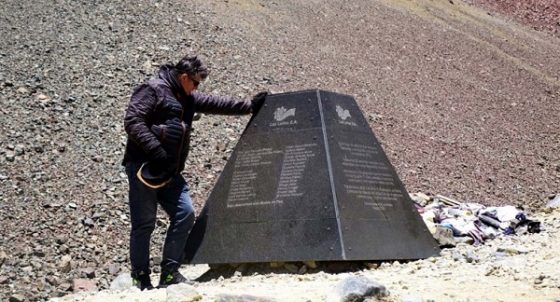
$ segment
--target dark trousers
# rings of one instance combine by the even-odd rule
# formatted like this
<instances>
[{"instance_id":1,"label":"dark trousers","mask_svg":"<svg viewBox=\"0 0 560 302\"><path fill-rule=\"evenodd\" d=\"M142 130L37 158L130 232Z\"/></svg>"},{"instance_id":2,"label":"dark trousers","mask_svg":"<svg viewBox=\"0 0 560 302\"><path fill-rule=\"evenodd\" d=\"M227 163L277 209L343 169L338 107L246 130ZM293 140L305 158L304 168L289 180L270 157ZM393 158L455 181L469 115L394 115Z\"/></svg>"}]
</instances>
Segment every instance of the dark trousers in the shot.
<instances>
[{"instance_id":1,"label":"dark trousers","mask_svg":"<svg viewBox=\"0 0 560 302\"><path fill-rule=\"evenodd\" d=\"M125 166L129 182L129 202L131 222L130 245L130 259L133 272L149 272L149 264L150 238L155 226L156 220L157 204L160 204L169 217L170 221L165 240L161 265L163 269L177 269L181 264L187 237L194 224L195 214L189 194L189 190L185 179L180 175L175 176L170 183L160 189L151 189L138 180L136 173L142 164L130 162Z\"/></svg>"}]
</instances>

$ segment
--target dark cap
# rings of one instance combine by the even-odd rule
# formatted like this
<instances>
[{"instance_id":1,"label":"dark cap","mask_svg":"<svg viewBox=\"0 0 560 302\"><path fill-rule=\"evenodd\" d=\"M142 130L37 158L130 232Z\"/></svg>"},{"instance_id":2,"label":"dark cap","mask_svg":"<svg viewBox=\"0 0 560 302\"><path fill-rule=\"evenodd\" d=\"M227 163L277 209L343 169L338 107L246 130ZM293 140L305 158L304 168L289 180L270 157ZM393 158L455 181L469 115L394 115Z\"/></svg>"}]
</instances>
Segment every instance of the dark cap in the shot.
<instances>
[{"instance_id":1,"label":"dark cap","mask_svg":"<svg viewBox=\"0 0 560 302\"><path fill-rule=\"evenodd\" d=\"M171 181L172 177L169 172L164 170L155 167L157 166L149 162L145 162L141 166L136 175L141 182L145 185L151 188L156 189L163 187Z\"/></svg>"}]
</instances>

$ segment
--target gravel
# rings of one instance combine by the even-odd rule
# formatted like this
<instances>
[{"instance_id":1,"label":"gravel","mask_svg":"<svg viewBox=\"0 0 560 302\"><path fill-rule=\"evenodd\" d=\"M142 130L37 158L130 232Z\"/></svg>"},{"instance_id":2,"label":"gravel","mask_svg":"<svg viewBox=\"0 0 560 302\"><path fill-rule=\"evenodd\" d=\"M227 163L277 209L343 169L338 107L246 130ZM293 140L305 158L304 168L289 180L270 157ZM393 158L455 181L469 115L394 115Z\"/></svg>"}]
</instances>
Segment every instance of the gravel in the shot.
<instances>
[{"instance_id":1,"label":"gravel","mask_svg":"<svg viewBox=\"0 0 560 302\"><path fill-rule=\"evenodd\" d=\"M560 255L557 251L560 247L560 210L547 214L541 213L537 218L543 222L546 230L538 234L530 234L515 236L502 236L483 245L475 246L461 243L454 249L443 249L440 256L416 261L371 263L365 268L337 273L328 273L322 270L304 273L272 272L254 272L249 267L248 274L240 274L225 278L220 277L204 282L195 282L193 287L204 301L342 301L363 298L367 301L402 302L407 301L477 301L557 301L560 297L560 274L557 269L557 264L560 259ZM135 301L146 301L163 302L169 300L169 293L162 289L141 292L135 288L121 288L96 292L74 294L60 298L53 298L52 302ZM191 278L196 278L209 269L206 265L189 265L182 268L182 273ZM156 281L158 276L154 273L151 280ZM233 297L245 297L237 299Z\"/></svg>"},{"instance_id":2,"label":"gravel","mask_svg":"<svg viewBox=\"0 0 560 302\"><path fill-rule=\"evenodd\" d=\"M492 12L497 13L506 18L510 18L535 29L541 31L549 32L555 36L560 38L560 2L553 0L531 0L527 1L505 0L466 0L466 2L485 8Z\"/></svg>"},{"instance_id":3,"label":"gravel","mask_svg":"<svg viewBox=\"0 0 560 302\"><path fill-rule=\"evenodd\" d=\"M76 280L92 280L99 289L108 288L115 275L128 269L128 238L129 224L126 177L120 165L126 137L122 122L123 112L133 87L154 73L160 63L175 61L188 52L200 54L212 68L211 78L200 89L209 93L248 96L266 89L275 92L317 88L354 95L369 120L370 124L409 191L435 192L458 199L489 204L519 204L540 208L560 186L560 126L558 122L560 42L554 33L535 31L457 1L260 1L256 0L196 1L159 0L155 1L4 1L0 7L0 151L0 300L41 300L70 293ZM249 118L204 116L194 124L191 153L185 172L197 210L206 198ZM160 211L151 255L159 256L167 221Z\"/></svg>"}]
</instances>

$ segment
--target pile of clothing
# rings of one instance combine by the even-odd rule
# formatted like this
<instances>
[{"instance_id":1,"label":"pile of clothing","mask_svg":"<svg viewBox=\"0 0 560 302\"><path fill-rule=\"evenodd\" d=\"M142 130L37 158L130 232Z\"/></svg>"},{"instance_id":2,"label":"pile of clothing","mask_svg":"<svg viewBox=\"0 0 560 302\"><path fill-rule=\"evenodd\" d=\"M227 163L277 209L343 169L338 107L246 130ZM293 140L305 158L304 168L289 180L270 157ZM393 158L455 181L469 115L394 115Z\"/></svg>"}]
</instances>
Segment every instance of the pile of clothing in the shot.
<instances>
[{"instance_id":1,"label":"pile of clothing","mask_svg":"<svg viewBox=\"0 0 560 302\"><path fill-rule=\"evenodd\" d=\"M488 207L475 203L462 203L447 197L439 195L432 197L422 193L412 193L411 197L428 228L435 238L443 247L450 246L455 246L458 242L463 242L471 244L482 244L487 240L503 235L521 234L530 233L537 233L541 231L541 225L539 221L528 218L523 208L512 206Z\"/></svg>"}]
</instances>

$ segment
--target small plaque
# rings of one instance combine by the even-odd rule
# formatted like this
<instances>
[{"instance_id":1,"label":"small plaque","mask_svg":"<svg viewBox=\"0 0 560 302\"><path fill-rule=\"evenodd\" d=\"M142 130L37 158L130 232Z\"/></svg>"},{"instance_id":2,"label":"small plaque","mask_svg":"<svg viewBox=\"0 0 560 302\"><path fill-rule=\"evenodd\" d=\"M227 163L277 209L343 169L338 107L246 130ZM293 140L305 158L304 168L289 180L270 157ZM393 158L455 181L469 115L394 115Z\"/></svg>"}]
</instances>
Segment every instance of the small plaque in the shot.
<instances>
[{"instance_id":1,"label":"small plaque","mask_svg":"<svg viewBox=\"0 0 560 302\"><path fill-rule=\"evenodd\" d=\"M406 191L354 99L350 96L317 90L269 95L262 109L252 119L240 139L194 227L187 243L185 261L191 263L238 263L284 261L399 260L425 258L440 253L437 245L416 210Z\"/></svg>"}]
</instances>

